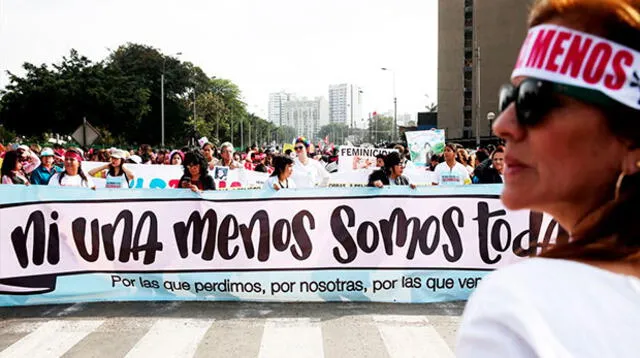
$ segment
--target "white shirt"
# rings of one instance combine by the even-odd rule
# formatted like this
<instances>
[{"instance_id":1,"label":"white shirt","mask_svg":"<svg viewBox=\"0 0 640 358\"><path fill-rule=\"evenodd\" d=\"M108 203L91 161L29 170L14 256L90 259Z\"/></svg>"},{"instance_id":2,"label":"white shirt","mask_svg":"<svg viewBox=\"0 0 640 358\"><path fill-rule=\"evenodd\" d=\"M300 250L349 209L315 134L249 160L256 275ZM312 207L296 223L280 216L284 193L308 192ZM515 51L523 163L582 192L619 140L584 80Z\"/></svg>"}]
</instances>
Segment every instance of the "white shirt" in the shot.
<instances>
[{"instance_id":1,"label":"white shirt","mask_svg":"<svg viewBox=\"0 0 640 358\"><path fill-rule=\"evenodd\" d=\"M72 176L65 174L63 177L61 183L58 179L61 173L56 173L49 179L49 186L62 186L79 187L94 188L95 186L90 176L86 175L87 181L83 181L80 175L76 175Z\"/></svg>"},{"instance_id":2,"label":"white shirt","mask_svg":"<svg viewBox=\"0 0 640 358\"><path fill-rule=\"evenodd\" d=\"M456 161L453 168L449 167L446 162L442 162L436 166L434 171L437 184L442 185L462 185L470 183L470 177L466 167Z\"/></svg>"},{"instance_id":3,"label":"white shirt","mask_svg":"<svg viewBox=\"0 0 640 358\"><path fill-rule=\"evenodd\" d=\"M527 357L640 357L640 279L614 273L581 263L565 260L534 258L501 269L485 277L466 305L462 323L458 334L457 357L508 357L512 358Z\"/></svg>"},{"instance_id":4,"label":"white shirt","mask_svg":"<svg viewBox=\"0 0 640 358\"><path fill-rule=\"evenodd\" d=\"M108 188L130 188L129 183L127 180L126 175L123 174L118 176L112 176L107 173L106 178L106 182L105 187ZM64 182L64 177L63 180Z\"/></svg>"},{"instance_id":5,"label":"white shirt","mask_svg":"<svg viewBox=\"0 0 640 358\"><path fill-rule=\"evenodd\" d=\"M265 182L264 186L263 187L264 190L276 191L274 188L274 184L278 184L279 185L281 189L291 189L296 188L296 185L294 181L290 178L289 177L286 181L280 182L277 176L270 176Z\"/></svg>"},{"instance_id":6,"label":"white shirt","mask_svg":"<svg viewBox=\"0 0 640 358\"><path fill-rule=\"evenodd\" d=\"M395 182L395 181L390 175L388 178L389 182L389 186L398 186ZM412 184L411 179L407 176L405 175L404 177L407 179L408 183L407 185L411 185Z\"/></svg>"},{"instance_id":7,"label":"white shirt","mask_svg":"<svg viewBox=\"0 0 640 358\"><path fill-rule=\"evenodd\" d=\"M296 157L294 160L293 173L291 177L295 182L298 188L312 188L317 185L323 187L327 186L330 178L329 174L320 162L313 159L309 158L306 164L304 164Z\"/></svg>"}]
</instances>

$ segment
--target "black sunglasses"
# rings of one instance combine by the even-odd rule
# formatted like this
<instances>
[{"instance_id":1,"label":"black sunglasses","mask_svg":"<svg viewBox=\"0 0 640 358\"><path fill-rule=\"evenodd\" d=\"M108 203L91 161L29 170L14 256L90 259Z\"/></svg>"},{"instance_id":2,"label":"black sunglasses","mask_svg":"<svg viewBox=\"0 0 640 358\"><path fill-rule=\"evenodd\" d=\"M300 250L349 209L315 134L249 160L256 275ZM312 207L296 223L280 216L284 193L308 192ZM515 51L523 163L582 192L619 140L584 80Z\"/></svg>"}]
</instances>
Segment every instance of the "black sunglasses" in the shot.
<instances>
[{"instance_id":1,"label":"black sunglasses","mask_svg":"<svg viewBox=\"0 0 640 358\"><path fill-rule=\"evenodd\" d=\"M546 114L552 109L560 106L559 100L553 94L560 94L568 96L583 102L589 103L600 107L611 108L616 108L620 106L619 104L601 92L596 90L567 85L531 78L527 78L520 83L517 87L510 84L503 85L500 90L499 97L499 111L502 112L508 108L510 104L515 102L516 115L519 123L524 126L535 126L542 122Z\"/></svg>"},{"instance_id":2,"label":"black sunglasses","mask_svg":"<svg viewBox=\"0 0 640 358\"><path fill-rule=\"evenodd\" d=\"M305 147L301 146L296 146L295 149L297 150L301 150Z\"/></svg>"},{"instance_id":3,"label":"black sunglasses","mask_svg":"<svg viewBox=\"0 0 640 358\"><path fill-rule=\"evenodd\" d=\"M536 79L529 78L524 80L516 87L510 84L505 84L500 88L499 97L499 111L503 113L511 104L515 102L516 115L519 123L524 126L534 126L540 123L544 117L553 106L553 83Z\"/></svg>"}]
</instances>

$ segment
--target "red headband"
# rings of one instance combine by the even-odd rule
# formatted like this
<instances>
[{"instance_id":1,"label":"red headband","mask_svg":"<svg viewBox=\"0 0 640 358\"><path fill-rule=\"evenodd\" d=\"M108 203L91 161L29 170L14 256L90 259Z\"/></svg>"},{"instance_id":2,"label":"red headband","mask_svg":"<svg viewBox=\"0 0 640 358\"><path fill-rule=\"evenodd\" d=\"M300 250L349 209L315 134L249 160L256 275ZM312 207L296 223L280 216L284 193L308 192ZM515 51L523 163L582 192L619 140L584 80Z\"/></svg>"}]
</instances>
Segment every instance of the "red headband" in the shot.
<instances>
[{"instance_id":1,"label":"red headband","mask_svg":"<svg viewBox=\"0 0 640 358\"><path fill-rule=\"evenodd\" d=\"M65 152L65 158L68 157L76 159L78 162L82 162L83 160L82 156L79 154L77 152L68 150L68 151Z\"/></svg>"}]
</instances>

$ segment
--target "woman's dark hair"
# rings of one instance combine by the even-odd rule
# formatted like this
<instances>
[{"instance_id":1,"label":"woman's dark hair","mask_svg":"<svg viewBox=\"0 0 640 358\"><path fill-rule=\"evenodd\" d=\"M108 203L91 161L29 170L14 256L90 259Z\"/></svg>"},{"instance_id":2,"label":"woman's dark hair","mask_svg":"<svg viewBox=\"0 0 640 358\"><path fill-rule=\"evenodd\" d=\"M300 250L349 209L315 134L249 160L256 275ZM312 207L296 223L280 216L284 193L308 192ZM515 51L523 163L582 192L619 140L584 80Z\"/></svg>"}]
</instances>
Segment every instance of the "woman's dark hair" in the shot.
<instances>
[{"instance_id":1,"label":"woman's dark hair","mask_svg":"<svg viewBox=\"0 0 640 358\"><path fill-rule=\"evenodd\" d=\"M387 170L391 170L393 167L402 163L401 157L399 153L397 152L390 152L384 159L384 166Z\"/></svg>"},{"instance_id":2,"label":"woman's dark hair","mask_svg":"<svg viewBox=\"0 0 640 358\"><path fill-rule=\"evenodd\" d=\"M204 177L208 175L208 164L206 160L202 154L198 151L188 151L185 155L183 163L184 172L184 176L192 177L187 167L194 164L200 166L200 178Z\"/></svg>"},{"instance_id":3,"label":"woman's dark hair","mask_svg":"<svg viewBox=\"0 0 640 358\"><path fill-rule=\"evenodd\" d=\"M493 161L495 154L500 153L505 153L505 148L502 146L497 146L493 152L492 152L490 157Z\"/></svg>"},{"instance_id":4,"label":"woman's dark hair","mask_svg":"<svg viewBox=\"0 0 640 358\"><path fill-rule=\"evenodd\" d=\"M542 257L581 260L612 261L627 260L636 260L640 258L640 226L634 220L640 216L640 173L624 177L618 190L619 195L614 197L616 183L612 182L607 190L613 198L582 221L571 234L573 240L559 239L556 245L543 247ZM634 49L640 51L640 3L636 0L539 0L533 5L528 26L536 26L560 17L577 30L584 31ZM599 108L607 119L608 127L614 135L629 142L632 148L640 148L640 111L627 107L620 106L610 109Z\"/></svg>"},{"instance_id":5,"label":"woman's dark hair","mask_svg":"<svg viewBox=\"0 0 640 358\"><path fill-rule=\"evenodd\" d=\"M5 157L4 157L0 171L2 176L7 176L13 178L14 174L13 171L14 171L19 158L17 151L12 150L5 153Z\"/></svg>"},{"instance_id":6,"label":"woman's dark hair","mask_svg":"<svg viewBox=\"0 0 640 358\"><path fill-rule=\"evenodd\" d=\"M118 166L119 170L119 176L125 175L124 176L128 183L129 179L123 169L123 164L125 163L125 159L124 158L120 158L120 165ZM109 164L108 175L113 177L117 176L115 173L115 168L111 163Z\"/></svg>"},{"instance_id":7,"label":"woman's dark hair","mask_svg":"<svg viewBox=\"0 0 640 358\"><path fill-rule=\"evenodd\" d=\"M274 167L274 171L271 175L271 177L275 176L278 177L282 174L288 165L292 165L293 161L290 157L281 155L275 155L277 156L273 156L272 162Z\"/></svg>"},{"instance_id":8,"label":"woman's dark hair","mask_svg":"<svg viewBox=\"0 0 640 358\"><path fill-rule=\"evenodd\" d=\"M488 159L491 156L487 153L486 149L480 149L476 151L476 166Z\"/></svg>"},{"instance_id":9,"label":"woman's dark hair","mask_svg":"<svg viewBox=\"0 0 640 358\"><path fill-rule=\"evenodd\" d=\"M469 155L465 148L458 148L456 152L456 160L460 163L466 166L467 165L469 165Z\"/></svg>"},{"instance_id":10,"label":"woman's dark hair","mask_svg":"<svg viewBox=\"0 0 640 358\"><path fill-rule=\"evenodd\" d=\"M457 154L457 145L453 143L446 143L445 145L445 149L448 148L452 150L454 154L458 155Z\"/></svg>"}]
</instances>

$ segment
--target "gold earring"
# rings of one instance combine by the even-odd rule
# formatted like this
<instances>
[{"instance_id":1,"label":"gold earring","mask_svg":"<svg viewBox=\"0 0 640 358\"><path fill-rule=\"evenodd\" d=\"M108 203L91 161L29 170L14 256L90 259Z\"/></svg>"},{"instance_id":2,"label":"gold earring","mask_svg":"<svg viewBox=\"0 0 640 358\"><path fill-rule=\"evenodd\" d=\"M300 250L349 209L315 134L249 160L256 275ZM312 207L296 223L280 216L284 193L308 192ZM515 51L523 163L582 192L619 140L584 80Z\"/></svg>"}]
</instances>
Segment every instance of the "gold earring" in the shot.
<instances>
[{"instance_id":1,"label":"gold earring","mask_svg":"<svg viewBox=\"0 0 640 358\"><path fill-rule=\"evenodd\" d=\"M640 160L636 162L636 167L639 168L640 168Z\"/></svg>"},{"instance_id":2,"label":"gold earring","mask_svg":"<svg viewBox=\"0 0 640 358\"><path fill-rule=\"evenodd\" d=\"M626 177L626 175L623 171L619 176L616 184L615 195L615 199L616 201L619 199L621 187L625 177ZM640 161L635 164L639 167L640 167Z\"/></svg>"}]
</instances>

